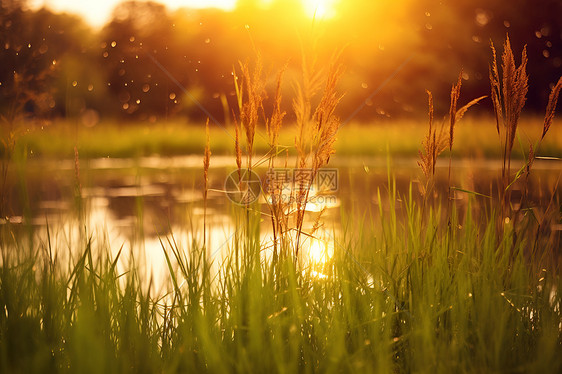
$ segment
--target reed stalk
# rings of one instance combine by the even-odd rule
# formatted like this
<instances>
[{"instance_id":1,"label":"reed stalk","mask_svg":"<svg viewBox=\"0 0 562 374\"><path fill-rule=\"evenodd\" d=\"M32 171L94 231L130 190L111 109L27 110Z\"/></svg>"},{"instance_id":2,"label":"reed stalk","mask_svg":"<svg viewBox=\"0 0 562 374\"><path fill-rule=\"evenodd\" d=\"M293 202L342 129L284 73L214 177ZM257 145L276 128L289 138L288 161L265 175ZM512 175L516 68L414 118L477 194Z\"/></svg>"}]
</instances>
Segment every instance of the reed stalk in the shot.
<instances>
[{"instance_id":1,"label":"reed stalk","mask_svg":"<svg viewBox=\"0 0 562 374\"><path fill-rule=\"evenodd\" d=\"M502 184L500 190L500 194L502 211L506 216L509 212L510 204L511 166L511 155L517 130L518 123L521 112L525 104L528 90L528 76L526 72L527 59L526 46L523 49L521 56L521 63L517 67L511 46L509 36L506 36L503 49L501 68L501 77L498 67L496 50L492 41L490 41L490 46L492 53L492 61L489 68L489 74L491 86L491 94L496 120L496 128L502 144Z\"/></svg>"},{"instance_id":2,"label":"reed stalk","mask_svg":"<svg viewBox=\"0 0 562 374\"><path fill-rule=\"evenodd\" d=\"M210 145L209 117L207 118L205 126L206 132L206 142L203 162L204 176L204 187L203 194L204 206L203 229L203 247L205 251L207 248L207 212L209 184L209 171L211 154Z\"/></svg>"}]
</instances>

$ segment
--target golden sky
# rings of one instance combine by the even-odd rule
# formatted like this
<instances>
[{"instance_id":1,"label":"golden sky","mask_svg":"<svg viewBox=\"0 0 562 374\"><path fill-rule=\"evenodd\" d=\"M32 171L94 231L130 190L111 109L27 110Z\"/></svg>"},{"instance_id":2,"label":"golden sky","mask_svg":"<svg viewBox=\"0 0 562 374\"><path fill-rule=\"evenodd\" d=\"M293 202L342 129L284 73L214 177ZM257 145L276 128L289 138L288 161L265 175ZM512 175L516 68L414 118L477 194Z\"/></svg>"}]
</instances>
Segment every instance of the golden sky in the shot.
<instances>
[{"instance_id":1,"label":"golden sky","mask_svg":"<svg viewBox=\"0 0 562 374\"><path fill-rule=\"evenodd\" d=\"M113 9L121 0L97 0L93 1L85 0L31 0L32 7L38 7L45 6L57 12L65 12L77 14L81 16L90 24L95 27L99 27L103 26L110 16ZM236 4L236 0L156 0L173 10L182 7L188 7L199 8L212 7L230 10L234 8ZM304 8L308 16L318 18L329 17L333 16L334 11L332 6L336 0L301 0ZM272 0L262 0L265 6Z\"/></svg>"}]
</instances>

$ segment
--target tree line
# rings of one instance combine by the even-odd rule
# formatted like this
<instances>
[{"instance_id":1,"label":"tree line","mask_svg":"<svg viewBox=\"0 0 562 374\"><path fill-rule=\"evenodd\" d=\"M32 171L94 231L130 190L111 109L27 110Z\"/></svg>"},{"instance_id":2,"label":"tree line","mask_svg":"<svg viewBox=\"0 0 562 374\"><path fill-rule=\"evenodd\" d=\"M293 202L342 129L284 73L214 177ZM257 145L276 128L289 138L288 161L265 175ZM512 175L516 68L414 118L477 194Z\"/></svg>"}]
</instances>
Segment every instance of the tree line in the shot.
<instances>
[{"instance_id":1,"label":"tree line","mask_svg":"<svg viewBox=\"0 0 562 374\"><path fill-rule=\"evenodd\" d=\"M299 79L303 54L317 59L319 69L331 55L341 50L346 69L340 88L346 95L340 108L342 119L351 116L360 121L384 120L406 116L419 116L425 113L426 99L423 92L429 88L435 95L436 109L447 103L450 86L462 67L464 74L463 94L468 98L487 94L489 90L488 73L491 39L499 46L508 32L516 51L527 45L530 81L527 110L538 112L545 107L550 86L562 72L562 31L559 18L562 13L562 3L554 0L525 1L475 0L440 1L432 0L403 0L398 2L361 0L346 0L335 4L335 17L328 19L313 19L305 15L299 0L273 1L266 6L256 0L240 0L234 12L215 9L181 9L173 12L157 2L127 1L117 6L106 26L96 31L75 15L53 13L47 9L30 9L24 0L2 1L0 13L0 111L8 119L21 113L38 118L54 119L84 116L94 123L100 118L158 121L179 116L198 120L210 114L223 122L227 119L236 102L233 72L238 66L238 61L253 61L259 53L274 84L276 70L287 66L286 80L283 89L289 98L294 87L292 83ZM492 106L484 102L479 110L490 111Z\"/></svg>"}]
</instances>

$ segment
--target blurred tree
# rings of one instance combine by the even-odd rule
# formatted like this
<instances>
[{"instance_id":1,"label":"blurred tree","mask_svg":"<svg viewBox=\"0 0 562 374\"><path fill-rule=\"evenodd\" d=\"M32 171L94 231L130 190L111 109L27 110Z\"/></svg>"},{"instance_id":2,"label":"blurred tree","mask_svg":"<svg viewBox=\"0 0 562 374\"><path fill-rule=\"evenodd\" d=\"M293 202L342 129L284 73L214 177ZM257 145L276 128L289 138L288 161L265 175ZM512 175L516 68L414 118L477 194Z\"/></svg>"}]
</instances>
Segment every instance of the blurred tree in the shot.
<instances>
[{"instance_id":1,"label":"blurred tree","mask_svg":"<svg viewBox=\"0 0 562 374\"><path fill-rule=\"evenodd\" d=\"M287 98L292 90L291 82L298 77L303 54L317 54L318 61L326 61L336 51L346 46L343 58L348 69L340 87L347 93L340 109L342 119L354 114L354 119L367 121L397 116L420 116L426 112L425 89L434 92L436 112L446 111L449 99L449 88L462 67L465 79L461 100L488 94L489 39L494 40L498 48L509 31L515 50L520 51L525 43L528 47L530 84L527 110L543 111L550 85L561 75L562 65L562 2L556 0L514 1L488 0L420 0L380 1L358 0L335 1L335 18L314 19L305 14L301 0L239 0L233 12L216 9L182 9L171 13L160 3L141 1L127 1L117 6L108 24L99 32L94 32L76 17L52 13L46 9L29 10L25 0L2 1L0 12L0 108L5 115L18 112L46 117L61 116L81 117L94 111L104 116L148 120L184 115L194 119L204 118L209 113L221 120L225 111L225 99L235 109L232 70L240 61L253 60L259 50L263 59L266 75L273 78L278 69L288 63L285 88ZM490 106L484 102L479 108L490 111ZM290 112L290 99L285 103Z\"/></svg>"},{"instance_id":2,"label":"blurred tree","mask_svg":"<svg viewBox=\"0 0 562 374\"><path fill-rule=\"evenodd\" d=\"M151 2L129 1L120 4L115 8L112 19L104 28L101 33L101 42L98 56L99 66L103 67L107 73L108 87L111 94L117 98L112 105L113 110L120 111L135 118L156 120L160 114L165 113L169 105L168 79L162 70L157 67L154 60L171 70L178 79L182 79L170 64L174 57L169 53L170 49L177 53L171 44L173 31L173 26L167 11L164 6Z\"/></svg>"},{"instance_id":3,"label":"blurred tree","mask_svg":"<svg viewBox=\"0 0 562 374\"><path fill-rule=\"evenodd\" d=\"M50 94L50 79L55 68L50 58L52 53L48 54L48 47L42 34L37 30L30 14L24 10L25 2L12 0L7 2L2 2L0 9L0 45L3 51L0 55L0 109L5 122L11 123L26 112L39 114L45 112L52 104Z\"/></svg>"}]
</instances>

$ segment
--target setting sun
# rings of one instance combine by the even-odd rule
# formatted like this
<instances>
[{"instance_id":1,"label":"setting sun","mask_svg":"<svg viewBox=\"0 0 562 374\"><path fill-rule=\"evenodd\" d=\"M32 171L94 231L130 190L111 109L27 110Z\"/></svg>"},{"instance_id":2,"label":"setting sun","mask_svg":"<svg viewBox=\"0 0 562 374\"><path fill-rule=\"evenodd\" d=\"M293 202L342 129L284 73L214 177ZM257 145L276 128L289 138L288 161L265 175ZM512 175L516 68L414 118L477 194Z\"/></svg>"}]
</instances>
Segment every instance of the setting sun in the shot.
<instances>
[{"instance_id":1,"label":"setting sun","mask_svg":"<svg viewBox=\"0 0 562 374\"><path fill-rule=\"evenodd\" d=\"M334 4L334 0L302 0L305 12L309 17L317 19L332 18L335 14Z\"/></svg>"}]
</instances>

